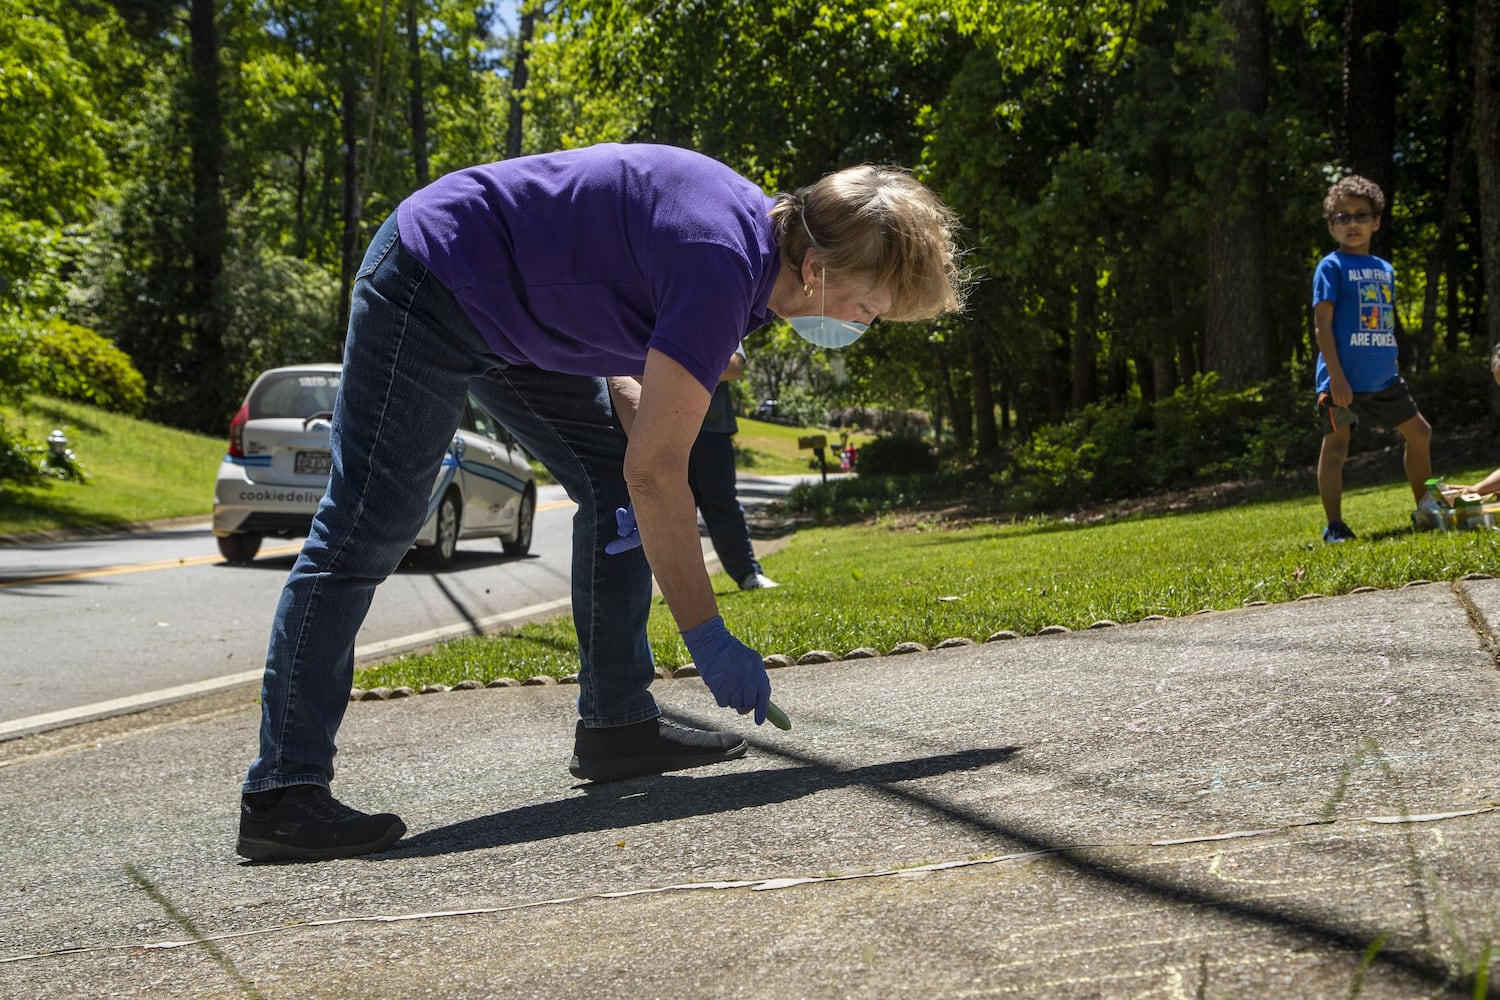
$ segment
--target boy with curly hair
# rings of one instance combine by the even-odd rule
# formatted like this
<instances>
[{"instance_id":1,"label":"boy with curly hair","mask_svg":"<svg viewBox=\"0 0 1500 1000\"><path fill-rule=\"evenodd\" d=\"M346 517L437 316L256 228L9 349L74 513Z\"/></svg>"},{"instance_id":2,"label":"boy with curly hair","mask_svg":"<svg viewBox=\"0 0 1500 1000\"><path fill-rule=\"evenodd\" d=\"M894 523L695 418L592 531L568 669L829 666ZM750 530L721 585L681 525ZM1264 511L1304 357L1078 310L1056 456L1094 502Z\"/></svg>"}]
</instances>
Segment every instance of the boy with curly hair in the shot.
<instances>
[{"instance_id":1,"label":"boy with curly hair","mask_svg":"<svg viewBox=\"0 0 1500 1000\"><path fill-rule=\"evenodd\" d=\"M1318 263L1313 284L1313 302L1318 358L1316 372L1317 410L1323 437L1317 472L1319 491L1327 521L1322 540L1337 544L1357 537L1341 518L1342 472L1347 455L1352 426L1363 416L1394 430L1405 439L1404 467L1416 501L1422 497L1431 471L1431 427L1421 413L1399 373L1394 309L1395 271L1390 263L1371 254L1371 239L1380 227L1386 200L1378 184L1353 174L1332 184L1323 203L1329 232L1340 245Z\"/></svg>"}]
</instances>

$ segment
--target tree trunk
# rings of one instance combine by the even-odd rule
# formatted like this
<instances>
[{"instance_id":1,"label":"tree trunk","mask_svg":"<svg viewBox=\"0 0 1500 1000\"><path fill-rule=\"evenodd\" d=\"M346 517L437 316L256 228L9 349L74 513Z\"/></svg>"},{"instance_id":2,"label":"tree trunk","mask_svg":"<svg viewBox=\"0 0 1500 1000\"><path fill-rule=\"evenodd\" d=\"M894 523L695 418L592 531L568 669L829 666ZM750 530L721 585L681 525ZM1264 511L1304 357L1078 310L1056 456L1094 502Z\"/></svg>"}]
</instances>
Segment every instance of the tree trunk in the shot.
<instances>
[{"instance_id":1,"label":"tree trunk","mask_svg":"<svg viewBox=\"0 0 1500 1000\"><path fill-rule=\"evenodd\" d=\"M934 343L932 353L940 378L940 408L949 411L956 444L961 451L968 452L972 447L972 427L965 413L959 394L954 385L952 368L941 343ZM935 417L934 424L939 421Z\"/></svg>"},{"instance_id":2,"label":"tree trunk","mask_svg":"<svg viewBox=\"0 0 1500 1000\"><path fill-rule=\"evenodd\" d=\"M506 158L514 158L521 155L522 150L523 100L529 74L528 62L530 45L535 31L535 16L533 3L523 0L512 69L506 143Z\"/></svg>"},{"instance_id":3,"label":"tree trunk","mask_svg":"<svg viewBox=\"0 0 1500 1000\"><path fill-rule=\"evenodd\" d=\"M989 353L980 335L976 332L970 334L969 345L970 366L972 374L972 386L975 430L975 448L977 456L982 460L988 460L994 457L999 451L991 370L989 360Z\"/></svg>"},{"instance_id":4,"label":"tree trunk","mask_svg":"<svg viewBox=\"0 0 1500 1000\"><path fill-rule=\"evenodd\" d=\"M1465 154L1468 146L1470 120L1461 98L1464 67L1460 59L1459 32L1450 21L1444 23L1443 42L1450 96L1443 109L1444 165L1446 187L1439 231L1426 261L1421 328L1417 338L1417 353L1419 364L1426 364L1435 351L1438 304L1442 287L1446 285L1450 305L1454 300L1452 293L1458 278L1448 265L1456 259L1456 235L1463 206ZM1445 325L1444 348L1451 352L1457 349L1457 315L1450 312Z\"/></svg>"},{"instance_id":5,"label":"tree trunk","mask_svg":"<svg viewBox=\"0 0 1500 1000\"><path fill-rule=\"evenodd\" d=\"M1451 108L1445 112L1445 137L1444 150L1446 189L1439 231L1426 261L1421 327L1416 338L1416 356L1419 367L1425 367L1431 359L1436 341L1437 304L1448 263L1455 259L1456 235L1463 203L1464 171L1464 152L1468 144L1468 119ZM1456 350L1457 316L1450 313L1446 325L1445 348ZM1451 290L1458 276L1448 271L1445 281Z\"/></svg>"},{"instance_id":6,"label":"tree trunk","mask_svg":"<svg viewBox=\"0 0 1500 1000\"><path fill-rule=\"evenodd\" d=\"M425 187L430 181L427 131L418 16L418 0L408 0L406 11L406 28L410 83L409 94L409 112L412 141L412 150L415 188Z\"/></svg>"},{"instance_id":7,"label":"tree trunk","mask_svg":"<svg viewBox=\"0 0 1500 1000\"><path fill-rule=\"evenodd\" d=\"M1150 400L1157 401L1166 398L1176 389L1178 373L1174 353L1159 349L1151 356L1151 391Z\"/></svg>"},{"instance_id":8,"label":"tree trunk","mask_svg":"<svg viewBox=\"0 0 1500 1000\"><path fill-rule=\"evenodd\" d=\"M1401 66L1401 51L1397 38L1398 0L1348 0L1345 19L1343 92L1342 96L1343 118L1340 148L1345 167L1377 183L1385 195L1388 210L1384 221L1372 240L1372 254L1389 259L1393 236L1389 208L1395 198L1395 177L1394 160L1397 92Z\"/></svg>"},{"instance_id":9,"label":"tree trunk","mask_svg":"<svg viewBox=\"0 0 1500 1000\"><path fill-rule=\"evenodd\" d=\"M1478 164L1480 228L1486 310L1487 343L1492 352L1500 343L1500 0L1477 0L1475 11L1472 62L1474 79L1475 147ZM1491 411L1500 416L1500 389L1491 389Z\"/></svg>"},{"instance_id":10,"label":"tree trunk","mask_svg":"<svg viewBox=\"0 0 1500 1000\"><path fill-rule=\"evenodd\" d=\"M1444 339L1445 349L1452 354L1459 350L1459 334L1463 328L1461 323L1460 276L1460 266L1457 241L1453 239L1448 246L1443 271L1446 277L1447 321L1445 327Z\"/></svg>"},{"instance_id":11,"label":"tree trunk","mask_svg":"<svg viewBox=\"0 0 1500 1000\"><path fill-rule=\"evenodd\" d=\"M185 388L183 424L204 431L221 432L234 406L223 349L223 299L221 285L228 223L222 188L225 143L220 94L220 65L214 0L190 0L189 21L191 72L188 87L190 162L193 208L189 239L191 276L188 289L192 321L192 340L188 350L189 380Z\"/></svg>"},{"instance_id":12,"label":"tree trunk","mask_svg":"<svg viewBox=\"0 0 1500 1000\"><path fill-rule=\"evenodd\" d=\"M1178 373L1176 368L1177 340L1182 335L1183 319L1187 314L1181 269L1169 267L1161 277L1168 297L1169 311L1162 321L1154 324L1151 333L1151 400L1162 398L1171 394L1178 382ZM1168 143L1163 139L1154 144L1151 157L1153 193L1158 204L1165 204L1172 193L1172 153ZM1157 239L1161 247L1172 246L1176 242L1169 223L1169 213L1161 212L1156 221Z\"/></svg>"},{"instance_id":13,"label":"tree trunk","mask_svg":"<svg viewBox=\"0 0 1500 1000\"><path fill-rule=\"evenodd\" d=\"M310 226L308 200L308 166L310 155L309 145L304 141L299 147L297 156L295 176L294 225L294 255L298 257L307 256L308 234Z\"/></svg>"},{"instance_id":14,"label":"tree trunk","mask_svg":"<svg viewBox=\"0 0 1500 1000\"><path fill-rule=\"evenodd\" d=\"M1061 343L1061 334L1058 348L1050 352L1053 362L1044 366L1043 381L1046 409L1046 423L1056 424L1062 422L1067 415L1066 395L1061 375L1065 365L1071 367L1068 345Z\"/></svg>"},{"instance_id":15,"label":"tree trunk","mask_svg":"<svg viewBox=\"0 0 1500 1000\"><path fill-rule=\"evenodd\" d=\"M1204 368L1218 373L1226 386L1235 388L1253 384L1271 373L1271 331L1268 302L1268 256L1265 224L1266 184L1264 121L1269 92L1269 48L1267 0L1222 0L1221 11L1233 34L1228 48L1231 66L1215 103L1224 117L1227 137L1217 169L1218 205L1223 215L1210 223L1204 340Z\"/></svg>"},{"instance_id":16,"label":"tree trunk","mask_svg":"<svg viewBox=\"0 0 1500 1000\"><path fill-rule=\"evenodd\" d=\"M1179 340L1177 355L1178 373L1179 377L1173 387L1174 391L1177 386L1191 384L1196 375L1205 370L1201 364L1200 351L1200 346L1191 335L1184 333Z\"/></svg>"},{"instance_id":17,"label":"tree trunk","mask_svg":"<svg viewBox=\"0 0 1500 1000\"><path fill-rule=\"evenodd\" d=\"M1200 339L1195 332L1179 322L1174 344L1168 350L1176 349L1163 360L1162 367L1170 373L1158 378L1156 386L1157 398L1164 398L1171 395L1179 385L1189 384L1200 370L1201 346ZM1173 317L1187 316L1189 312L1189 298L1186 280L1180 270L1174 268L1166 280Z\"/></svg>"},{"instance_id":18,"label":"tree trunk","mask_svg":"<svg viewBox=\"0 0 1500 1000\"><path fill-rule=\"evenodd\" d=\"M1106 363L1102 398L1112 401L1122 401L1128 398L1131 382L1130 365L1127 359L1122 357L1114 357ZM1149 398L1143 384L1142 389L1142 398Z\"/></svg>"},{"instance_id":19,"label":"tree trunk","mask_svg":"<svg viewBox=\"0 0 1500 1000\"><path fill-rule=\"evenodd\" d=\"M1091 263L1081 256L1075 294L1075 304L1073 328L1071 340L1071 408L1079 410L1095 400L1097 395L1097 307L1098 295L1097 276Z\"/></svg>"}]
</instances>

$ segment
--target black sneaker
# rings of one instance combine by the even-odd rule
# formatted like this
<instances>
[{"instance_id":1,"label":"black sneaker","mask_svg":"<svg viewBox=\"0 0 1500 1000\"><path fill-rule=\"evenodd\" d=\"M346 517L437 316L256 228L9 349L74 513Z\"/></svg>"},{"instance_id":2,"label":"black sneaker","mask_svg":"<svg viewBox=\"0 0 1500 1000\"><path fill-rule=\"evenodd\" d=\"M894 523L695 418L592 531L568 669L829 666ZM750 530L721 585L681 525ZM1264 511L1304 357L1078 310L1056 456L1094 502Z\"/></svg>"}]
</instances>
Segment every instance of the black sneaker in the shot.
<instances>
[{"instance_id":1,"label":"black sneaker","mask_svg":"<svg viewBox=\"0 0 1500 1000\"><path fill-rule=\"evenodd\" d=\"M1322 538L1325 543L1337 544L1357 538L1355 534L1342 520L1336 520L1329 523L1325 529Z\"/></svg>"},{"instance_id":2,"label":"black sneaker","mask_svg":"<svg viewBox=\"0 0 1500 1000\"><path fill-rule=\"evenodd\" d=\"M239 832L236 850L239 855L253 861L323 860L350 857L383 850L394 844L406 831L405 824L393 814L366 814L337 802L327 789L319 785L299 784L276 790L242 796Z\"/></svg>"},{"instance_id":3,"label":"black sneaker","mask_svg":"<svg viewBox=\"0 0 1500 1000\"><path fill-rule=\"evenodd\" d=\"M659 717L629 726L589 729L580 720L576 726L574 752L568 769L575 777L601 782L691 768L739 758L745 755L749 746L743 738L730 734L692 729Z\"/></svg>"}]
</instances>

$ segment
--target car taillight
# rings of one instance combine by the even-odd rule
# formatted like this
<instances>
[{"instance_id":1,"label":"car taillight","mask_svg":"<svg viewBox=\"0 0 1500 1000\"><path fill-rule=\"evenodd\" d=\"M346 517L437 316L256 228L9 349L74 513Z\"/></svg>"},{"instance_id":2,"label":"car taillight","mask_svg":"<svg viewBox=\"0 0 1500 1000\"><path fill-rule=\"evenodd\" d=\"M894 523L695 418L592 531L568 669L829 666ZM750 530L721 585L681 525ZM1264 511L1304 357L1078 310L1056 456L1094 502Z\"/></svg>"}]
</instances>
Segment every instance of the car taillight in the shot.
<instances>
[{"instance_id":1,"label":"car taillight","mask_svg":"<svg viewBox=\"0 0 1500 1000\"><path fill-rule=\"evenodd\" d=\"M228 452L231 457L243 458L243 432L244 426L248 420L248 400L241 405L232 419L229 427L228 444Z\"/></svg>"}]
</instances>

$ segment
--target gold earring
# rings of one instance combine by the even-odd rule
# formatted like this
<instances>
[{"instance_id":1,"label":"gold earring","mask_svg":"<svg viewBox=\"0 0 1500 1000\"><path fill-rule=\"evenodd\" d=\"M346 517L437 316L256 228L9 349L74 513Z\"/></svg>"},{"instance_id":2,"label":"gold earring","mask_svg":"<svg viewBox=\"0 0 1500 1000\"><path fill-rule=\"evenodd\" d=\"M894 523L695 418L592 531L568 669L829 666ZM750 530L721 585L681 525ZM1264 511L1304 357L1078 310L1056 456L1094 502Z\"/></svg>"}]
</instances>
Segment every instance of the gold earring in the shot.
<instances>
[{"instance_id":1,"label":"gold earring","mask_svg":"<svg viewBox=\"0 0 1500 1000\"><path fill-rule=\"evenodd\" d=\"M811 283L804 284L804 291L805 297L811 298L812 294L812 287Z\"/></svg>"}]
</instances>

